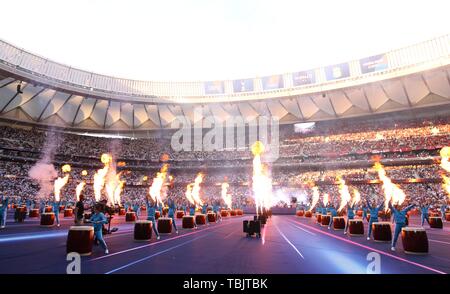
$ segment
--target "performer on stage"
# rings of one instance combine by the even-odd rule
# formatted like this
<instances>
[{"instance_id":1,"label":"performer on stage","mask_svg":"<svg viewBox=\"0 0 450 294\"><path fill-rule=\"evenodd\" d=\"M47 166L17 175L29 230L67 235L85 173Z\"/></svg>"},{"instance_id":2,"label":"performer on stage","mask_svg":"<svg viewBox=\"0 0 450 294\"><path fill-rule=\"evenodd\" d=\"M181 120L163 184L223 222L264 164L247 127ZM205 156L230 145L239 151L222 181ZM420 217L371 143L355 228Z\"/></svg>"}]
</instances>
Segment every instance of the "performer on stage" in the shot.
<instances>
[{"instance_id":1,"label":"performer on stage","mask_svg":"<svg viewBox=\"0 0 450 294\"><path fill-rule=\"evenodd\" d=\"M76 225L80 225L83 223L84 213L84 196L83 192L81 192L79 197L79 201L76 203L75 210L75 221Z\"/></svg>"},{"instance_id":2,"label":"performer on stage","mask_svg":"<svg viewBox=\"0 0 450 294\"><path fill-rule=\"evenodd\" d=\"M395 251L396 249L396 245L400 232L401 234L402 228L406 226L407 212L412 209L415 205L416 204L412 204L401 210L399 205L393 206L392 206L391 202L389 202L389 208L391 209L393 216L394 214L395 226L394 237L392 241L391 251Z\"/></svg>"},{"instance_id":3,"label":"performer on stage","mask_svg":"<svg viewBox=\"0 0 450 294\"><path fill-rule=\"evenodd\" d=\"M447 205L445 201L444 201L440 208L442 220L444 222L446 222L446 218L445 214L446 214Z\"/></svg>"},{"instance_id":4,"label":"performer on stage","mask_svg":"<svg viewBox=\"0 0 450 294\"><path fill-rule=\"evenodd\" d=\"M107 245L103 238L103 233L102 231L103 225L108 223L108 221L106 217L101 211L101 204L96 204L94 207L94 213L91 217L91 223L93 224L94 230L94 234L95 238L101 245L105 251L105 255L109 253Z\"/></svg>"},{"instance_id":5,"label":"performer on stage","mask_svg":"<svg viewBox=\"0 0 450 294\"><path fill-rule=\"evenodd\" d=\"M7 211L9 202L9 198L2 196L2 198L0 202L0 228L2 228L2 229L6 227L6 225Z\"/></svg>"},{"instance_id":6,"label":"performer on stage","mask_svg":"<svg viewBox=\"0 0 450 294\"><path fill-rule=\"evenodd\" d=\"M355 203L351 206L347 204L347 220L344 232L344 234L347 234L349 226L349 220L350 220L354 219L355 213Z\"/></svg>"},{"instance_id":7,"label":"performer on stage","mask_svg":"<svg viewBox=\"0 0 450 294\"><path fill-rule=\"evenodd\" d=\"M195 216L196 205L194 204L193 203L190 207L190 211L189 215L191 216ZM194 222L194 228L197 228L197 225L195 221Z\"/></svg>"},{"instance_id":8,"label":"performer on stage","mask_svg":"<svg viewBox=\"0 0 450 294\"><path fill-rule=\"evenodd\" d=\"M372 231L372 223L377 222L378 222L378 214L380 210L384 207L384 203L380 204L377 208L374 200L372 206L369 201L368 199L367 201L367 208L370 214L370 216L368 228L368 235L367 240L370 240L371 235Z\"/></svg>"},{"instance_id":9,"label":"performer on stage","mask_svg":"<svg viewBox=\"0 0 450 294\"><path fill-rule=\"evenodd\" d=\"M330 222L328 228L330 231L332 224L333 226L333 218L337 216L337 211L335 207L330 203L328 206L328 208L326 210L327 215L329 213L331 214L330 218Z\"/></svg>"},{"instance_id":10,"label":"performer on stage","mask_svg":"<svg viewBox=\"0 0 450 294\"><path fill-rule=\"evenodd\" d=\"M59 213L60 201L55 201L52 203L53 211L54 213L57 226L58 227L60 227Z\"/></svg>"},{"instance_id":11,"label":"performer on stage","mask_svg":"<svg viewBox=\"0 0 450 294\"><path fill-rule=\"evenodd\" d=\"M430 205L428 202L423 205L420 206L421 216L421 226L423 227L425 220L427 221L428 225L430 225L429 222L429 211Z\"/></svg>"},{"instance_id":12,"label":"performer on stage","mask_svg":"<svg viewBox=\"0 0 450 294\"><path fill-rule=\"evenodd\" d=\"M139 219L140 211L140 204L139 204L138 200L136 200L133 206L133 210L135 213L137 221Z\"/></svg>"},{"instance_id":13,"label":"performer on stage","mask_svg":"<svg viewBox=\"0 0 450 294\"><path fill-rule=\"evenodd\" d=\"M220 211L220 206L218 201L216 201L213 206L213 211L216 215L217 222L221 222L222 220L221 214Z\"/></svg>"},{"instance_id":14,"label":"performer on stage","mask_svg":"<svg viewBox=\"0 0 450 294\"><path fill-rule=\"evenodd\" d=\"M176 224L175 214L176 208L176 204L174 200L170 199L168 201L169 210L168 211L168 217L172 219L172 223L175 230L176 234L178 234L178 232Z\"/></svg>"},{"instance_id":15,"label":"performer on stage","mask_svg":"<svg viewBox=\"0 0 450 294\"><path fill-rule=\"evenodd\" d=\"M154 231L158 241L160 238L159 232L158 232L156 223L155 214L157 207L157 203L151 198L150 197L150 202L147 196L146 200L147 212L147 220L152 222L153 231Z\"/></svg>"}]
</instances>

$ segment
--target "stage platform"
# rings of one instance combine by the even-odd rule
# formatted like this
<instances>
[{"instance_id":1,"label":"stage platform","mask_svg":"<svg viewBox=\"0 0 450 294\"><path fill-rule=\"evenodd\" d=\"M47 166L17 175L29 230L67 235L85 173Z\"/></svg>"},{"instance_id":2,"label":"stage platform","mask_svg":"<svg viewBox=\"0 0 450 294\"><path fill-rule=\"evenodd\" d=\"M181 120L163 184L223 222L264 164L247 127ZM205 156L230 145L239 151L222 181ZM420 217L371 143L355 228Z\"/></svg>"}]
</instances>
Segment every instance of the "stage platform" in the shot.
<instances>
[{"instance_id":1,"label":"stage platform","mask_svg":"<svg viewBox=\"0 0 450 294\"><path fill-rule=\"evenodd\" d=\"M401 238L398 243L396 252L390 251L390 244L367 241L365 237L349 237L341 231L333 231L316 224L314 217L309 219L292 215L274 215L263 229L261 238L247 238L242 231L242 220L254 218L251 214L240 217L227 217L220 223L201 226L195 230L179 229L179 234L163 235L159 241L153 236L151 241L144 243L138 243L133 240L133 224L125 222L124 217L114 217L113 226L120 228L116 233L104 236L109 248L110 254L106 256L100 246L95 246L92 256L82 257L81 274L179 273L190 274L200 273L249 274L267 273L282 274L323 274L366 273L369 263L368 254L374 252L380 255L381 274L435 274L450 273L450 225L444 222L444 229L432 229L425 225L429 241L429 254L424 256L407 255L403 252ZM68 228L73 224L73 218L61 218L61 227L44 228L39 226L39 220L27 218L24 223L14 223L10 211L6 229L0 229L0 274L14 273L21 274L64 274L69 263L66 259L66 241ZM411 226L419 226L418 217L412 217ZM181 229L181 222L177 220L177 224Z\"/></svg>"}]
</instances>

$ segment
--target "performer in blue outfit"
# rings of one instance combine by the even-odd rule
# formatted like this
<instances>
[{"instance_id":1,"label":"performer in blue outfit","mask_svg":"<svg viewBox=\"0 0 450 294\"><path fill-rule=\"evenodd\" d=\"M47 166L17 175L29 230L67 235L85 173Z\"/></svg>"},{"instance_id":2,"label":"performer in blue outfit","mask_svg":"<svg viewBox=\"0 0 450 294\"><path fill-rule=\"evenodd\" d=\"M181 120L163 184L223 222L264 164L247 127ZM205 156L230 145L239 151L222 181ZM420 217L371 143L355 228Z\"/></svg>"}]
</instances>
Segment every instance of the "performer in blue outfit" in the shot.
<instances>
[{"instance_id":1,"label":"performer in blue outfit","mask_svg":"<svg viewBox=\"0 0 450 294\"><path fill-rule=\"evenodd\" d=\"M372 231L372 223L377 222L378 222L378 214L380 210L384 207L384 203L380 204L378 207L375 206L376 204L374 200L373 207L370 203L368 199L367 201L367 208L370 214L370 217L368 227L368 235L367 240L370 240L371 235Z\"/></svg>"},{"instance_id":2,"label":"performer in blue outfit","mask_svg":"<svg viewBox=\"0 0 450 294\"><path fill-rule=\"evenodd\" d=\"M196 205L194 204L193 203L190 207L190 211L189 215L191 216L195 216ZM197 228L197 225L194 219L194 228Z\"/></svg>"},{"instance_id":3,"label":"performer in blue outfit","mask_svg":"<svg viewBox=\"0 0 450 294\"><path fill-rule=\"evenodd\" d=\"M216 215L217 222L221 222L222 220L221 214L220 211L220 207L218 202L215 202L213 206L213 211Z\"/></svg>"},{"instance_id":4,"label":"performer in blue outfit","mask_svg":"<svg viewBox=\"0 0 450 294\"><path fill-rule=\"evenodd\" d=\"M94 213L91 217L90 220L93 225L94 229L94 237L101 245L105 251L105 255L109 253L107 245L103 238L103 233L102 231L103 225L108 223L108 221L105 215L100 211L100 207L97 203L94 208Z\"/></svg>"},{"instance_id":5,"label":"performer in blue outfit","mask_svg":"<svg viewBox=\"0 0 450 294\"><path fill-rule=\"evenodd\" d=\"M347 220L344 232L344 234L347 234L349 225L349 220L350 220L354 219L355 215L355 204L351 205L347 205Z\"/></svg>"},{"instance_id":6,"label":"performer in blue outfit","mask_svg":"<svg viewBox=\"0 0 450 294\"><path fill-rule=\"evenodd\" d=\"M135 212L136 218L137 219L139 219L140 213L140 204L136 201L133 206L133 211Z\"/></svg>"},{"instance_id":7,"label":"performer in blue outfit","mask_svg":"<svg viewBox=\"0 0 450 294\"><path fill-rule=\"evenodd\" d=\"M328 229L331 229L331 227L333 224L333 218L337 216L337 211L335 207L330 203L326 211L326 212L331 214L330 216L330 220L329 224Z\"/></svg>"},{"instance_id":8,"label":"performer in blue outfit","mask_svg":"<svg viewBox=\"0 0 450 294\"><path fill-rule=\"evenodd\" d=\"M2 196L2 198L0 202L0 228L2 228L2 229L6 227L6 225L7 211L9 202L9 198Z\"/></svg>"},{"instance_id":9,"label":"performer in blue outfit","mask_svg":"<svg viewBox=\"0 0 450 294\"><path fill-rule=\"evenodd\" d=\"M170 199L168 201L169 210L168 211L168 217L172 219L172 224L175 230L176 234L178 234L178 232L176 224L175 214L176 208L176 204L174 200Z\"/></svg>"},{"instance_id":10,"label":"performer in blue outfit","mask_svg":"<svg viewBox=\"0 0 450 294\"><path fill-rule=\"evenodd\" d=\"M426 220L429 226L429 210L430 206L427 202L426 204L422 206L422 205L420 206L421 216L421 226L423 227L425 220Z\"/></svg>"},{"instance_id":11,"label":"performer in blue outfit","mask_svg":"<svg viewBox=\"0 0 450 294\"><path fill-rule=\"evenodd\" d=\"M60 201L55 201L52 203L53 211L54 213L57 226L58 227L60 226L59 215L59 213Z\"/></svg>"},{"instance_id":12,"label":"performer in blue outfit","mask_svg":"<svg viewBox=\"0 0 450 294\"><path fill-rule=\"evenodd\" d=\"M398 205L394 206L389 202L389 207L394 215L395 225L394 237L392 241L391 251L395 251L396 244L400 233L401 233L403 227L407 226L406 225L407 212L412 209L415 205L416 204L412 204L401 210L400 209Z\"/></svg>"},{"instance_id":13,"label":"performer in blue outfit","mask_svg":"<svg viewBox=\"0 0 450 294\"><path fill-rule=\"evenodd\" d=\"M158 232L156 224L155 214L157 207L157 202L150 198L150 202L147 197L146 199L147 213L147 220L152 222L153 231L154 231L157 238L159 241L160 237L159 232Z\"/></svg>"},{"instance_id":14,"label":"performer in blue outfit","mask_svg":"<svg viewBox=\"0 0 450 294\"><path fill-rule=\"evenodd\" d=\"M446 215L445 217L447 206L445 202L441 205L441 207L440 208L442 220L444 222L446 222Z\"/></svg>"}]
</instances>

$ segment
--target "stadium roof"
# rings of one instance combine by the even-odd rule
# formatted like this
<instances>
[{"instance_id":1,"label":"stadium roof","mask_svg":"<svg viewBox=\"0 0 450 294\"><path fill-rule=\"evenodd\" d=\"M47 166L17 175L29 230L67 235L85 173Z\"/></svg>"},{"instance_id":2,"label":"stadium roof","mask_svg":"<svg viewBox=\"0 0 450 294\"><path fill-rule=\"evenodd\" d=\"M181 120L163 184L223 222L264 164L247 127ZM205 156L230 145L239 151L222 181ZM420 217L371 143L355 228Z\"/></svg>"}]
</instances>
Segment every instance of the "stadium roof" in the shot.
<instances>
[{"instance_id":1,"label":"stadium roof","mask_svg":"<svg viewBox=\"0 0 450 294\"><path fill-rule=\"evenodd\" d=\"M193 123L203 118L194 116L194 109L200 109L203 116L213 115L222 121L231 116L242 116L249 120L262 116L276 116L284 123L325 120L346 117L360 116L437 105L450 105L450 35L375 56L320 68L245 80L192 82L157 82L120 79L87 72L51 61L0 41L0 119L4 120L85 130L119 131L167 129L180 115ZM17 86L21 83L22 94L17 92Z\"/></svg>"}]
</instances>

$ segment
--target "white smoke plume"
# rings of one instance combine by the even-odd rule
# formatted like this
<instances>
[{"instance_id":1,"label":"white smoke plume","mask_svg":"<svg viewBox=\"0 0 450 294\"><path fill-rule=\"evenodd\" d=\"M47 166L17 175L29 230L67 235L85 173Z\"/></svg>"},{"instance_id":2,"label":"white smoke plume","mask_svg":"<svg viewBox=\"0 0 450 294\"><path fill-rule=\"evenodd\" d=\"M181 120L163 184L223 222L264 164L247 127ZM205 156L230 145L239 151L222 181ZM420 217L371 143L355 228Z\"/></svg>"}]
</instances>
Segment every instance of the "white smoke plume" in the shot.
<instances>
[{"instance_id":1,"label":"white smoke plume","mask_svg":"<svg viewBox=\"0 0 450 294\"><path fill-rule=\"evenodd\" d=\"M40 189L38 193L37 197L46 199L50 197L53 192L53 183L54 179L58 177L58 173L52 164L58 143L60 141L60 137L51 130L47 132L46 140L42 152L42 158L29 170L28 175L30 178L38 182Z\"/></svg>"}]
</instances>

